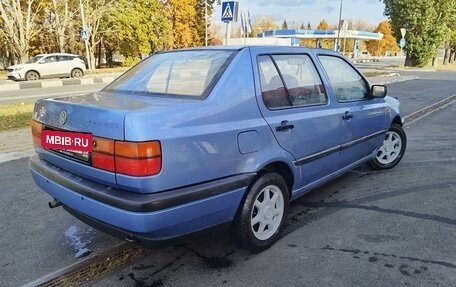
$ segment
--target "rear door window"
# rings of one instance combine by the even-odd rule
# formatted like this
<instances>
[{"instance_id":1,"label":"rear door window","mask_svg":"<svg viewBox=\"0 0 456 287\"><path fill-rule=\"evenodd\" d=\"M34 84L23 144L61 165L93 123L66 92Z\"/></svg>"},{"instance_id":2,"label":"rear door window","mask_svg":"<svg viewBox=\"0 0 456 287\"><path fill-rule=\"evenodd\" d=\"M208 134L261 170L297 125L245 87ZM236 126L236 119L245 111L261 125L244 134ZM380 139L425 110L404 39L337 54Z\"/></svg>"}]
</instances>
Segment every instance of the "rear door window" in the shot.
<instances>
[{"instance_id":1,"label":"rear door window","mask_svg":"<svg viewBox=\"0 0 456 287\"><path fill-rule=\"evenodd\" d=\"M278 108L308 106L326 104L328 101L321 79L313 63L308 55L263 55L258 57L261 87L262 87L262 95L265 106L271 109Z\"/></svg>"}]
</instances>

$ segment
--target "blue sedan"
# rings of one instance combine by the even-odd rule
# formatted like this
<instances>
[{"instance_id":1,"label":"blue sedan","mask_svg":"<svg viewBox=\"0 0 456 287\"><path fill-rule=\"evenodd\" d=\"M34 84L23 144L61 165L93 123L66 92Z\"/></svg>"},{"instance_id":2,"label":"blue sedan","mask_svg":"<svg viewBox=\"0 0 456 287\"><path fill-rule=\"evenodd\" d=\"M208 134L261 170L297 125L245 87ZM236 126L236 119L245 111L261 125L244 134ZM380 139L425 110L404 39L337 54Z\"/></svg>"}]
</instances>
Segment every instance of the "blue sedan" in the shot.
<instances>
[{"instance_id":1,"label":"blue sedan","mask_svg":"<svg viewBox=\"0 0 456 287\"><path fill-rule=\"evenodd\" d=\"M390 169L399 163L406 149L406 141L398 100L388 96L385 86L369 84L362 74L341 55L330 50L293 47L231 47L223 46L169 51L156 53L130 69L101 91L84 95L45 99L36 102L33 114L32 133L37 154L30 161L32 175L38 186L52 197L51 207L63 206L69 213L99 229L127 240L147 244L161 242L225 224L231 225L234 237L246 249L257 252L266 249L276 242L286 219L289 202L311 190L361 164L367 163L374 169Z\"/></svg>"}]
</instances>

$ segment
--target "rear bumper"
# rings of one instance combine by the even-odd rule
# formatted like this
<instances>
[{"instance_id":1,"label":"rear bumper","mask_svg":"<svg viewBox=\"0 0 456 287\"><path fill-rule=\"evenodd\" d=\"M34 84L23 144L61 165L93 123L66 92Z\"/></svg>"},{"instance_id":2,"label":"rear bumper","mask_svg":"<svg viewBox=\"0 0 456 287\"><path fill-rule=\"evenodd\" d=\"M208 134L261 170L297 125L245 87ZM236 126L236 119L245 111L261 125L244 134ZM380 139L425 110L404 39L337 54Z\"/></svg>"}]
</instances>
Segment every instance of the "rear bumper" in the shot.
<instances>
[{"instance_id":1,"label":"rear bumper","mask_svg":"<svg viewBox=\"0 0 456 287\"><path fill-rule=\"evenodd\" d=\"M151 194L140 194L112 188L78 177L44 161L36 155L30 158L30 164L32 175L38 186L60 202L80 218L84 217L86 222L95 226L97 222L113 231L121 231L122 235L130 233L137 237L142 237L152 241L168 239L185 235L230 221L234 218L237 209L248 185L255 175L254 173L238 175L197 185Z\"/></svg>"}]
</instances>

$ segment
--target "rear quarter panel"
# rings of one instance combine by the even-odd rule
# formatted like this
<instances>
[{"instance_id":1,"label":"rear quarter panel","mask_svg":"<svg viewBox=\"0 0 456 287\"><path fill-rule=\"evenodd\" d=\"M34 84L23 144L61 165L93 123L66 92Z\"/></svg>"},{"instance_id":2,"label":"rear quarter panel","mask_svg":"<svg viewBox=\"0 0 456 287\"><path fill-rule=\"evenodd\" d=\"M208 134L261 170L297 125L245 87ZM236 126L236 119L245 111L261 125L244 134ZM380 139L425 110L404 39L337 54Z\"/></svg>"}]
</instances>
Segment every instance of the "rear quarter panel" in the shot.
<instances>
[{"instance_id":1,"label":"rear quarter panel","mask_svg":"<svg viewBox=\"0 0 456 287\"><path fill-rule=\"evenodd\" d=\"M203 100L193 100L185 104L168 107L165 114L158 109L154 111L143 111L127 114L125 121L125 141L135 141L160 140L162 150L162 169L160 174L139 180L128 176L116 174L119 187L145 193L150 193L190 185L243 173L256 171L269 162L278 159L291 161L288 154L281 149L273 137L269 128L260 114L256 100L251 58L248 49L243 49L236 55L219 80L208 97ZM241 143L241 148L248 145L247 152L241 153L238 140L240 133L255 131L259 137L248 137L248 141L258 141L254 142Z\"/></svg>"}]
</instances>

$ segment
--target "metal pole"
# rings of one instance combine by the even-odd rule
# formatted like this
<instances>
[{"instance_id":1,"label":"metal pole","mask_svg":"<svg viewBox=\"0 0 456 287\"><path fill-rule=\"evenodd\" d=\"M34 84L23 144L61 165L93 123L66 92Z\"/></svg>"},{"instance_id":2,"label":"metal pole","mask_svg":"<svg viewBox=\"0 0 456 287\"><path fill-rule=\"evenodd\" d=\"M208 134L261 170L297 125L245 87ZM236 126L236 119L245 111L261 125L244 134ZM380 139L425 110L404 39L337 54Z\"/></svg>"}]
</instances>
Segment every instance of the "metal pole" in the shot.
<instances>
[{"instance_id":1,"label":"metal pole","mask_svg":"<svg viewBox=\"0 0 456 287\"><path fill-rule=\"evenodd\" d=\"M208 38L207 23L207 0L205 0L205 46L208 46Z\"/></svg>"},{"instance_id":2,"label":"metal pole","mask_svg":"<svg viewBox=\"0 0 456 287\"><path fill-rule=\"evenodd\" d=\"M90 70L92 69L92 65L90 57L88 42L88 38L83 41L85 42L86 56L88 65L88 69ZM87 30L84 13L84 9L83 5L82 0L80 0L80 6L82 22L82 26L83 31L87 31ZM88 32L87 35L88 37Z\"/></svg>"},{"instance_id":3,"label":"metal pole","mask_svg":"<svg viewBox=\"0 0 456 287\"><path fill-rule=\"evenodd\" d=\"M338 47L340 42L340 38L341 22L342 6L343 0L341 0L340 4L339 19L338 30L337 39L335 47L335 51L339 50L338 49Z\"/></svg>"},{"instance_id":4,"label":"metal pole","mask_svg":"<svg viewBox=\"0 0 456 287\"><path fill-rule=\"evenodd\" d=\"M225 45L228 45L228 40L229 28L228 24L229 26L229 22L227 22L229 21L225 22L226 26L225 37Z\"/></svg>"}]
</instances>

